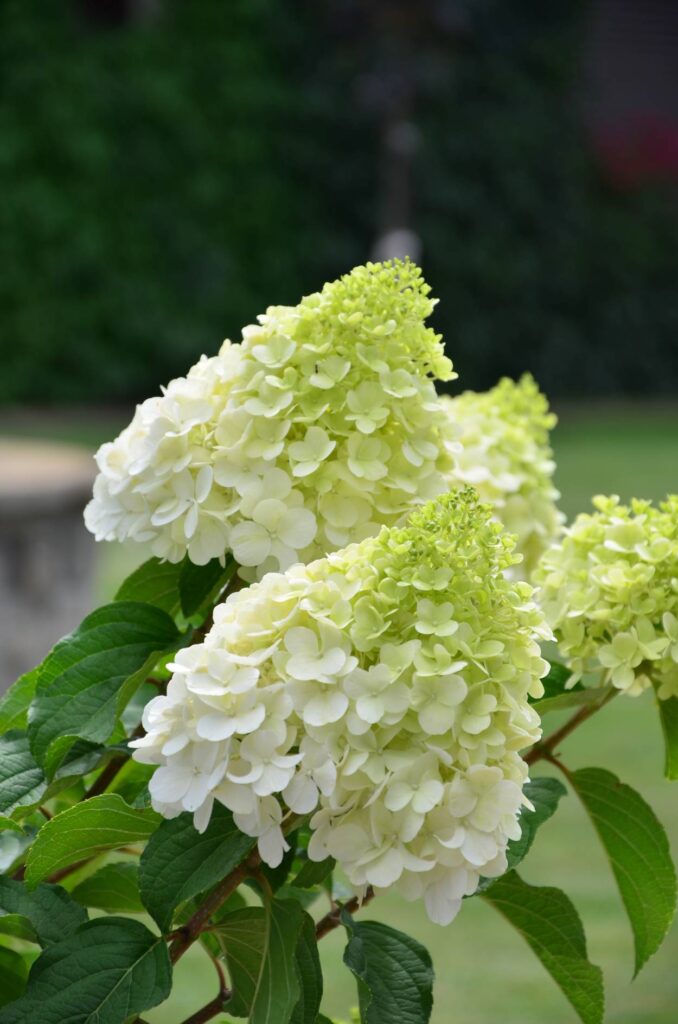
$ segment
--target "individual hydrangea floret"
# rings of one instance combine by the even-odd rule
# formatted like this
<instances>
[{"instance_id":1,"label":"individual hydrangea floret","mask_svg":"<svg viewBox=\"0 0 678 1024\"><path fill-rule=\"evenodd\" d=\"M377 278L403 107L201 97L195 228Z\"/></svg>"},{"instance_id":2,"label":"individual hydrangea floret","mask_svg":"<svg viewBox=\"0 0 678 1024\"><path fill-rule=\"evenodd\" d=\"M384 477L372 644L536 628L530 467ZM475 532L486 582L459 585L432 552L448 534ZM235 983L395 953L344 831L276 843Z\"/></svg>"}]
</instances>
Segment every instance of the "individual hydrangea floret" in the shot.
<instances>
[{"instance_id":1,"label":"individual hydrangea floret","mask_svg":"<svg viewBox=\"0 0 678 1024\"><path fill-rule=\"evenodd\" d=\"M560 495L553 483L554 463L548 433L556 425L556 416L549 410L547 401L530 375L524 375L519 382L506 378L485 394L468 391L456 397L442 396L443 410L448 420L450 437L461 444L461 451L457 453L449 477L449 486L470 485L476 487L483 501L491 503L499 520L517 539L516 550L524 557L518 572L528 579L542 553L558 537L564 518L556 505Z\"/></svg>"},{"instance_id":2,"label":"individual hydrangea floret","mask_svg":"<svg viewBox=\"0 0 678 1024\"><path fill-rule=\"evenodd\" d=\"M413 506L445 491L455 445L444 436L433 379L449 380L455 376L437 334L424 323L435 305L419 269L408 261L363 265L292 307L270 307L257 324L244 328L241 344L224 343L218 357L201 359L185 377L172 381L161 395L139 405L133 420L114 442L103 445L96 456L100 472L84 519L97 539L138 541L149 545L156 556L176 563L186 555L200 565L231 550L249 578L313 559L395 523Z\"/></svg>"},{"instance_id":3,"label":"individual hydrangea floret","mask_svg":"<svg viewBox=\"0 0 678 1024\"><path fill-rule=\"evenodd\" d=\"M272 867L281 861L285 848L284 827L291 814L311 817L310 859L336 858L356 889L397 887L408 899L424 898L430 918L445 924L455 916L463 896L475 892L480 876L497 876L506 869L506 843L520 834L518 818L528 768L518 752L539 739L539 717L527 701L544 693L540 679L548 669L537 641L551 637L527 583L506 579L505 570L514 564L513 543L470 488L440 497L415 511L405 527L389 529L307 566L297 565L229 596L215 611L214 624L202 643L178 652L166 695L153 699L143 713L144 737L135 742L137 760L158 765L149 785L154 807L168 817L190 810L199 831L207 826L215 799L231 810L238 828L257 839L261 857Z\"/></svg>"},{"instance_id":4,"label":"individual hydrangea floret","mask_svg":"<svg viewBox=\"0 0 678 1024\"><path fill-rule=\"evenodd\" d=\"M633 500L629 507L620 503L618 496L599 496L593 499L595 513L579 515L560 541L546 552L534 576L540 586L540 602L559 642L559 647L573 673L571 685L587 673L596 673L599 684L610 685L633 696L655 684L660 698L678 695L678 496L671 496L657 508L647 501Z\"/></svg>"}]
</instances>

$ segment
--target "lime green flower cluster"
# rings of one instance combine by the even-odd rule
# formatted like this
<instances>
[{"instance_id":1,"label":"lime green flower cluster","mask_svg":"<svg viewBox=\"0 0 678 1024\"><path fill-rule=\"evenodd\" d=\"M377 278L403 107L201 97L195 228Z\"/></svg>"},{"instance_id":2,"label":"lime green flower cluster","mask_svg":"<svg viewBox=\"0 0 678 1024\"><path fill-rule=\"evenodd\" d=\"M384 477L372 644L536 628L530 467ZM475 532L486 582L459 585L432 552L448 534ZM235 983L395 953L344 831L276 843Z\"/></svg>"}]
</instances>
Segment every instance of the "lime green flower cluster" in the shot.
<instances>
[{"instance_id":1,"label":"lime green flower cluster","mask_svg":"<svg viewBox=\"0 0 678 1024\"><path fill-rule=\"evenodd\" d=\"M556 418L549 410L547 401L530 375L524 375L518 383L506 378L486 393L466 392L454 398L443 397L443 409L448 419L450 439L461 443L461 451L456 453L449 480L450 485L469 484L476 487L482 499L494 507L496 516L517 539L517 551L524 557L519 572L528 579L544 550L556 539L564 520L556 504L559 496L552 479L555 467L549 442L549 431L555 426Z\"/></svg>"},{"instance_id":2,"label":"lime green flower cluster","mask_svg":"<svg viewBox=\"0 0 678 1024\"><path fill-rule=\"evenodd\" d=\"M540 586L540 604L557 637L561 651L573 672L572 685L584 674L598 671L601 684L610 684L629 695L637 695L655 683L660 699L678 695L678 496L673 495L657 507L644 500L632 500L630 507L620 504L618 496L594 498L595 513L579 515L560 541L546 552L533 578Z\"/></svg>"},{"instance_id":3,"label":"lime green flower cluster","mask_svg":"<svg viewBox=\"0 0 678 1024\"><path fill-rule=\"evenodd\" d=\"M144 710L145 737L135 741L137 759L159 766L148 785L155 809L170 817L189 810L198 829L207 827L215 799L232 810L238 829L258 839L260 856L273 867L281 862L286 846L281 824L286 809L311 817L310 859L336 858L356 889L397 887L407 899L423 899L432 920L448 924L482 876L497 876L506 869L506 843L521 834L518 819L527 767L519 752L540 738L539 717L527 700L543 693L541 679L549 667L540 655L539 640L551 637L528 583L506 579L505 570L514 564L513 542L470 488L446 494L414 511L405 526L388 529L306 566L298 564L235 593L214 610L214 625L202 643L177 652L167 693L152 700Z\"/></svg>"},{"instance_id":4,"label":"lime green flower cluster","mask_svg":"<svg viewBox=\"0 0 678 1024\"><path fill-rule=\"evenodd\" d=\"M408 261L363 265L292 307L270 307L257 324L244 328L241 345L226 341L217 357L201 360L185 377L171 382L162 395L140 404L131 425L111 444L104 445L96 456L100 470L85 520L98 539L136 540L150 545L155 556L178 562L186 553L199 565L230 550L252 577L319 556L395 523L414 505L446 491L454 447L445 440L433 378L451 380L455 375L437 334L424 323L435 305L419 269Z\"/></svg>"}]
</instances>

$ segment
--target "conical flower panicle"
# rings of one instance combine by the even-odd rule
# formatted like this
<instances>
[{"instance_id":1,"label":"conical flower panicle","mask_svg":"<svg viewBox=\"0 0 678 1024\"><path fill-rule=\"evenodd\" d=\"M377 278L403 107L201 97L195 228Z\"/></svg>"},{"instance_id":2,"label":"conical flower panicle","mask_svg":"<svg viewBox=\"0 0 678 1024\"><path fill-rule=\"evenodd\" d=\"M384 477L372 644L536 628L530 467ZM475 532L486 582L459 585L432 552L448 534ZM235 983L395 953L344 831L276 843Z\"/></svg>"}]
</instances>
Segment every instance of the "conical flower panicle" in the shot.
<instances>
[{"instance_id":1,"label":"conical flower panicle","mask_svg":"<svg viewBox=\"0 0 678 1024\"><path fill-rule=\"evenodd\" d=\"M518 815L527 768L518 751L539 738L539 719L527 700L544 692L540 680L549 667L540 657L538 639L550 636L526 583L508 581L503 571L513 560L510 544L471 489L437 498L413 513L405 527L389 529L307 566L296 565L233 595L215 611L214 625L202 644L178 652L167 694L153 700L144 711L145 736L137 742L136 758L159 766L149 784L155 808L169 816L191 810L198 828L206 827L215 799L232 810L239 829L257 838L261 856L272 866L281 860L286 845L281 825L288 810L311 817L310 858L336 857L356 888L396 886L409 898L423 897L433 920L451 921L464 895L475 891L479 877L503 872L507 840L519 835Z\"/></svg>"},{"instance_id":2,"label":"conical flower panicle","mask_svg":"<svg viewBox=\"0 0 678 1024\"><path fill-rule=\"evenodd\" d=\"M172 381L160 396L141 403L130 426L96 455L100 470L85 519L97 539L135 540L150 545L155 555L175 562L187 556L199 565L230 550L249 577L317 557L398 521L414 505L445 491L455 445L446 437L432 378L451 379L454 375L437 334L424 324L434 305L419 269L407 261L362 266L291 307L270 307L257 324L244 328L241 345L225 342L218 356L198 362L185 377Z\"/></svg>"}]
</instances>

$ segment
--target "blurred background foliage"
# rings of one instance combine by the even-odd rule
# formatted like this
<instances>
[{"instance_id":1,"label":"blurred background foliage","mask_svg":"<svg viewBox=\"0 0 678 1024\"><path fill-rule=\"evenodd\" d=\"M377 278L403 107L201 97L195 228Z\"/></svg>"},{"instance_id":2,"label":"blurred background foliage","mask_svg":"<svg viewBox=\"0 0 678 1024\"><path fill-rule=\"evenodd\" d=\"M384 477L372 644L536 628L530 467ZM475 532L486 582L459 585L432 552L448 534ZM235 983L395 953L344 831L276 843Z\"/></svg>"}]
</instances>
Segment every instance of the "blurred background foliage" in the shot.
<instances>
[{"instance_id":1,"label":"blurred background foliage","mask_svg":"<svg viewBox=\"0 0 678 1024\"><path fill-rule=\"evenodd\" d=\"M143 397L249 322L270 303L290 303L370 256L383 232L400 226L412 231L426 275L441 300L436 319L465 387L488 387L501 375L531 370L551 395L675 393L678 389L678 297L675 287L678 235L672 191L663 181L621 182L602 167L585 127L582 66L592 5L578 0L425 0L421 3L293 0L160 0L130 1L4 0L0 7L0 310L2 346L1 403L124 402Z\"/></svg>"}]
</instances>

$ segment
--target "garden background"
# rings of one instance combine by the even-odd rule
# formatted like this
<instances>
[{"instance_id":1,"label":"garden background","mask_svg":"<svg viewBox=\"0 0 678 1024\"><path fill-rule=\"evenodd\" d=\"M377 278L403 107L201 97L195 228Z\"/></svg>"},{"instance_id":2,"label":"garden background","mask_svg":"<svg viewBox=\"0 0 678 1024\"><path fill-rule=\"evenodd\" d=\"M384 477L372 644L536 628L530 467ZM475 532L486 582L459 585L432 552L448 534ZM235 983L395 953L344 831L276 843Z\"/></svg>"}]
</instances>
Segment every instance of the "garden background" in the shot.
<instances>
[{"instance_id":1,"label":"garden background","mask_svg":"<svg viewBox=\"0 0 678 1024\"><path fill-rule=\"evenodd\" d=\"M72 441L91 448L125 425L132 405L248 323L270 303L289 303L370 257L408 252L419 260L440 304L434 318L461 379L453 388L488 388L502 375L532 371L561 414L554 440L564 509L570 515L585 508L592 492L609 491L655 498L678 489L678 209L678 11L669 0L600 0L593 2L506 0L327 0L60 0L4 0L0 7L0 433ZM537 961L490 909L474 900L446 932L394 896L372 908L431 947L438 974L434 1023L568 1024L574 1016ZM570 797L540 835L524 874L537 885L558 876L584 917L592 958L609 977L609 1024L676 1024L678 930L630 988L631 947L621 905L588 823ZM598 761L621 773L632 758L636 783L678 840L675 792L660 779L661 741L647 699L620 702L569 741L575 765ZM352 978L339 962L337 934L323 951L331 1012L345 1015L355 1000ZM130 561L109 550L99 557L95 598L109 597ZM176 1021L202 1002L213 969L186 958L179 971L195 978L189 1002L174 1003ZM165 1008L148 1020L173 1024Z\"/></svg>"}]
</instances>

